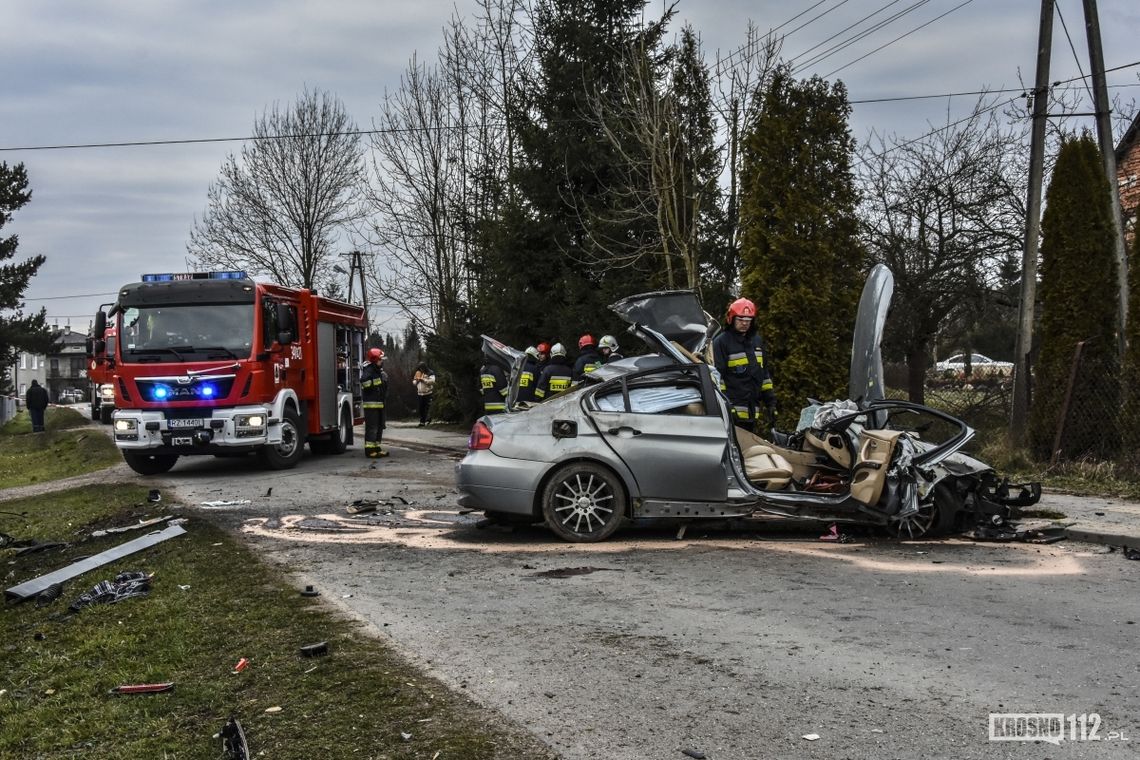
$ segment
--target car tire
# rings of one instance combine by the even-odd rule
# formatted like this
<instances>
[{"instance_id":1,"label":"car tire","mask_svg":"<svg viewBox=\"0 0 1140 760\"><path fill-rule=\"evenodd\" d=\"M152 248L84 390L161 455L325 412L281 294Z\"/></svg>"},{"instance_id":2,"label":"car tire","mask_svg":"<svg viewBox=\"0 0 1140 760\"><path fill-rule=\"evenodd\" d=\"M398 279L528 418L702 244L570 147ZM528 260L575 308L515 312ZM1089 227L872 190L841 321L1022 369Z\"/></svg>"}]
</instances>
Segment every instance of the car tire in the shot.
<instances>
[{"instance_id":1,"label":"car tire","mask_svg":"<svg viewBox=\"0 0 1140 760\"><path fill-rule=\"evenodd\" d=\"M542 493L543 516L551 530L565 541L579 543L603 541L616 532L624 521L626 510L626 498L623 485L616 475L606 468L592 463L578 462L561 466L547 482Z\"/></svg>"},{"instance_id":2,"label":"car tire","mask_svg":"<svg viewBox=\"0 0 1140 760\"><path fill-rule=\"evenodd\" d=\"M342 408L337 429L319 439L310 440L310 447L314 454L325 455L337 455L342 454L346 451L351 433L351 420L347 410Z\"/></svg>"},{"instance_id":3,"label":"car tire","mask_svg":"<svg viewBox=\"0 0 1140 760\"><path fill-rule=\"evenodd\" d=\"M280 444L263 446L259 451L259 456L262 462L267 468L275 470L291 469L301 460L305 442L305 435L301 425L300 415L291 407L286 407L280 423L282 440Z\"/></svg>"},{"instance_id":4,"label":"car tire","mask_svg":"<svg viewBox=\"0 0 1140 760\"><path fill-rule=\"evenodd\" d=\"M112 423L113 419L114 407L102 406L101 405L99 415L99 420L101 424L108 425Z\"/></svg>"},{"instance_id":5,"label":"car tire","mask_svg":"<svg viewBox=\"0 0 1140 760\"><path fill-rule=\"evenodd\" d=\"M172 468L179 458L179 454L152 454L123 450L123 456L125 461L132 470L141 475L149 476L162 474L167 472Z\"/></svg>"},{"instance_id":6,"label":"car tire","mask_svg":"<svg viewBox=\"0 0 1140 760\"><path fill-rule=\"evenodd\" d=\"M905 540L937 537L949 533L954 527L961 509L961 501L953 485L944 481L936 484L931 500L920 504L918 512L893 524L892 531L897 538Z\"/></svg>"}]
</instances>

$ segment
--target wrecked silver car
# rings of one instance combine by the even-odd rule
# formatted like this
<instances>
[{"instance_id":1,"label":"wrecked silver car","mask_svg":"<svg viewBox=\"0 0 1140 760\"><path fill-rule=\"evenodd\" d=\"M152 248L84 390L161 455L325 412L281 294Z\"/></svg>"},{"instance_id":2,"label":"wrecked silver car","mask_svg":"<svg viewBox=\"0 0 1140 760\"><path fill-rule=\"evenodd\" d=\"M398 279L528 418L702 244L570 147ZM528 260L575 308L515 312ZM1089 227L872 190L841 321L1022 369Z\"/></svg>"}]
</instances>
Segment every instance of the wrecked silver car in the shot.
<instances>
[{"instance_id":1,"label":"wrecked silver car","mask_svg":"<svg viewBox=\"0 0 1140 760\"><path fill-rule=\"evenodd\" d=\"M808 402L793 433L773 432L774 443L734 426L715 370L701 359L716 326L690 291L672 291L633 296L611 306L655 352L603 365L583 384L537 406L515 405L513 388L508 397L508 413L480 418L472 430L466 457L456 466L461 506L481 510L497 521L544 522L567 542L604 541L627 521L648 518L745 518L759 512L842 523L882 526L904 539L931 536L984 524L999 525L1009 518L1011 508L1035 503L1041 494L1039 484L1009 484L985 464L959 451L975 434L964 422L930 407L884 398L879 344L893 288L892 274L880 264L871 271L860 302L853 347L848 401ZM521 353L488 337L483 350L509 367L519 367Z\"/></svg>"}]
</instances>

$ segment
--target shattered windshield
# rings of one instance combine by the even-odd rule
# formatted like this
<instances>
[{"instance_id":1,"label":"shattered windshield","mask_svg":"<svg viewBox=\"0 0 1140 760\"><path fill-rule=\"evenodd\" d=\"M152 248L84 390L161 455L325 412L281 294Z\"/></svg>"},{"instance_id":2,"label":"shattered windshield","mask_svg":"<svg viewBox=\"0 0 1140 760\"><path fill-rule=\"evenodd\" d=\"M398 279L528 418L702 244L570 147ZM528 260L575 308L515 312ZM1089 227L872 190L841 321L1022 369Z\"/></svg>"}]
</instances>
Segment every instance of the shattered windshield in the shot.
<instances>
[{"instance_id":1,"label":"shattered windshield","mask_svg":"<svg viewBox=\"0 0 1140 760\"><path fill-rule=\"evenodd\" d=\"M151 307L129 308L123 313L120 333L121 353L123 362L182 362L207 360L247 358L251 355L255 307L251 304L230 304L175 306L166 305Z\"/></svg>"}]
</instances>

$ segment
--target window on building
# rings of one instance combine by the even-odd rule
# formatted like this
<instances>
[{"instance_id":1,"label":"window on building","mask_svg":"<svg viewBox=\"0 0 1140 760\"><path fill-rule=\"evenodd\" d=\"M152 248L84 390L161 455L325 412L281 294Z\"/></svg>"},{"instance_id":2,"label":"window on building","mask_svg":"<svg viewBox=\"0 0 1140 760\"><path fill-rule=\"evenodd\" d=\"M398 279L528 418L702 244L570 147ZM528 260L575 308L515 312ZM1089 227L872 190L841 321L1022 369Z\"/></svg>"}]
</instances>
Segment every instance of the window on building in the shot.
<instances>
[{"instance_id":1,"label":"window on building","mask_svg":"<svg viewBox=\"0 0 1140 760\"><path fill-rule=\"evenodd\" d=\"M28 369L28 356L22 352L20 355L20 363L19 367L22 371Z\"/></svg>"}]
</instances>

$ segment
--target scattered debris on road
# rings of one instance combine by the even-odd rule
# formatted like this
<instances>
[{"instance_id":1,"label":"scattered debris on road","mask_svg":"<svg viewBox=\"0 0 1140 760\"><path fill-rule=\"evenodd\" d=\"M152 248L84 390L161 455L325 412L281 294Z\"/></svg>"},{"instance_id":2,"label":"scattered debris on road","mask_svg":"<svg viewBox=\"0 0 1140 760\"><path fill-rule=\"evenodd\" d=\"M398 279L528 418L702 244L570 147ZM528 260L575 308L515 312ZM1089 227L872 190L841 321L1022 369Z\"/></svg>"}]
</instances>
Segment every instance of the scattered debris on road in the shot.
<instances>
[{"instance_id":1,"label":"scattered debris on road","mask_svg":"<svg viewBox=\"0 0 1140 760\"><path fill-rule=\"evenodd\" d=\"M83 608L95 604L112 604L128 599L148 595L150 588L150 581L153 575L140 572L121 572L111 581L104 580L96 584L88 591L80 595L68 608L73 612L77 612Z\"/></svg>"},{"instance_id":2,"label":"scattered debris on road","mask_svg":"<svg viewBox=\"0 0 1140 760\"><path fill-rule=\"evenodd\" d=\"M301 656L312 657L324 656L328 654L329 650L327 641L323 641L312 644L306 645L300 647Z\"/></svg>"},{"instance_id":3,"label":"scattered debris on road","mask_svg":"<svg viewBox=\"0 0 1140 760\"><path fill-rule=\"evenodd\" d=\"M375 511L380 504L380 502L376 500L357 499L351 503L351 505L346 508L346 512L350 514L361 514Z\"/></svg>"},{"instance_id":4,"label":"scattered debris on road","mask_svg":"<svg viewBox=\"0 0 1140 760\"><path fill-rule=\"evenodd\" d=\"M854 539L847 534L838 532L838 524L832 523L829 528L829 532L819 536L818 540L821 541L841 543L853 543Z\"/></svg>"},{"instance_id":5,"label":"scattered debris on road","mask_svg":"<svg viewBox=\"0 0 1140 760\"><path fill-rule=\"evenodd\" d=\"M219 734L214 735L215 739L221 738L224 757L228 760L249 760L250 756L245 732L239 721L232 714Z\"/></svg>"},{"instance_id":6,"label":"scattered debris on road","mask_svg":"<svg viewBox=\"0 0 1140 760\"><path fill-rule=\"evenodd\" d=\"M138 694L152 694L161 693L173 690L175 684L172 682L166 682L162 683L143 684L127 685L122 685L115 687L110 690L111 694L121 695Z\"/></svg>"},{"instance_id":7,"label":"scattered debris on road","mask_svg":"<svg viewBox=\"0 0 1140 760\"><path fill-rule=\"evenodd\" d=\"M683 749L681 753L695 760L705 760L706 754L698 750L690 749Z\"/></svg>"},{"instance_id":8,"label":"scattered debris on road","mask_svg":"<svg viewBox=\"0 0 1140 760\"><path fill-rule=\"evenodd\" d=\"M315 589L313 585L307 585L304 589L300 591L301 596L310 597L315 597L320 595L320 592Z\"/></svg>"},{"instance_id":9,"label":"scattered debris on road","mask_svg":"<svg viewBox=\"0 0 1140 760\"><path fill-rule=\"evenodd\" d=\"M137 523L133 525L118 527L92 531L91 537L102 537L111 534L117 534L152 526L165 521L172 519L173 515L167 515L162 517L157 517L146 520L141 520Z\"/></svg>"},{"instance_id":10,"label":"scattered debris on road","mask_svg":"<svg viewBox=\"0 0 1140 760\"><path fill-rule=\"evenodd\" d=\"M1140 550L1128 547L1124 547L1123 555L1125 559L1130 560L1140 560Z\"/></svg>"},{"instance_id":11,"label":"scattered debris on road","mask_svg":"<svg viewBox=\"0 0 1140 760\"><path fill-rule=\"evenodd\" d=\"M219 500L200 502L200 506L203 506L211 508L223 508L235 506L250 505L251 501L247 499L242 500Z\"/></svg>"},{"instance_id":12,"label":"scattered debris on road","mask_svg":"<svg viewBox=\"0 0 1140 760\"><path fill-rule=\"evenodd\" d=\"M815 741L821 739L820 734L810 733L802 736L803 739L809 741Z\"/></svg>"},{"instance_id":13,"label":"scattered debris on road","mask_svg":"<svg viewBox=\"0 0 1140 760\"><path fill-rule=\"evenodd\" d=\"M615 568L604 568L588 566L582 566L580 567L558 568L533 574L532 577L563 578L594 573L599 571L616 570Z\"/></svg>"},{"instance_id":14,"label":"scattered debris on road","mask_svg":"<svg viewBox=\"0 0 1140 760\"><path fill-rule=\"evenodd\" d=\"M52 585L71 579L103 565L142 550L166 540L187 533L182 525L172 523L164 530L151 533L132 540L113 548L78 561L66 567L6 589L7 598L21 601L34 597Z\"/></svg>"}]
</instances>

